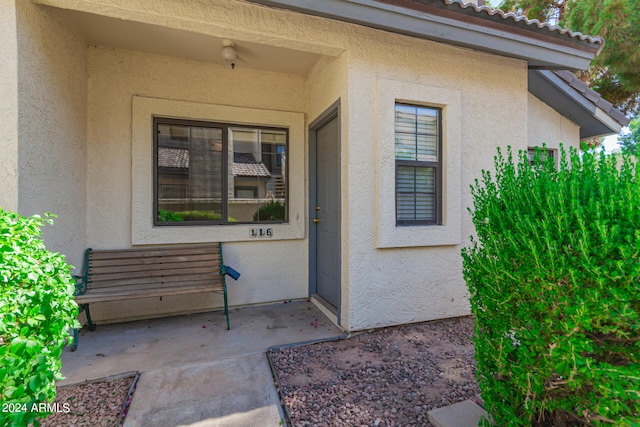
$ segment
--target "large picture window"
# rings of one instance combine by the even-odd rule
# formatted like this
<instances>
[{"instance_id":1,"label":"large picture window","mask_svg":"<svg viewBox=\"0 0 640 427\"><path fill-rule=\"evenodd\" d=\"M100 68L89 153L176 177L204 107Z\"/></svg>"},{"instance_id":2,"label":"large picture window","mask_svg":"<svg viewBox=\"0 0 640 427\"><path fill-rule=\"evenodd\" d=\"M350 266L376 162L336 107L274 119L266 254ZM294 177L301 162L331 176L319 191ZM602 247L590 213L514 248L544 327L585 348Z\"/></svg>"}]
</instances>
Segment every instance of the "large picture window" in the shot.
<instances>
[{"instance_id":1,"label":"large picture window","mask_svg":"<svg viewBox=\"0 0 640 427\"><path fill-rule=\"evenodd\" d=\"M441 162L441 110L437 108L399 104L395 105L395 152L396 174L396 226L441 224L442 177Z\"/></svg>"},{"instance_id":2,"label":"large picture window","mask_svg":"<svg viewBox=\"0 0 640 427\"><path fill-rule=\"evenodd\" d=\"M286 157L288 140L288 129L189 121L164 118L154 118L154 224L161 225L265 223L282 223L288 221Z\"/></svg>"}]
</instances>

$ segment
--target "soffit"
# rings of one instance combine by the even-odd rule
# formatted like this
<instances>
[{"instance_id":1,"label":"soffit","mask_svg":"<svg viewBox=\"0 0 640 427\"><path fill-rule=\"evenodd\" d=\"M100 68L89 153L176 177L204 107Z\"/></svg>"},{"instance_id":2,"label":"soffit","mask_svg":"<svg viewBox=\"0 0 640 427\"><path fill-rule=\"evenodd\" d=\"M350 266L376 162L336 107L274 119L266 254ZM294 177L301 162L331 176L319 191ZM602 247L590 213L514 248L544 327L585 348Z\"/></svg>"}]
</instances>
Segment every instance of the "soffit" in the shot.
<instances>
[{"instance_id":1,"label":"soffit","mask_svg":"<svg viewBox=\"0 0 640 427\"><path fill-rule=\"evenodd\" d=\"M97 45L174 57L190 60L229 66L222 58L221 54L223 38L209 35L145 23L114 18L80 11L64 10L71 24L79 29L89 45ZM320 54L281 47L244 41L235 41L237 54L236 68L249 68L280 73L306 76L321 56Z\"/></svg>"}]
</instances>

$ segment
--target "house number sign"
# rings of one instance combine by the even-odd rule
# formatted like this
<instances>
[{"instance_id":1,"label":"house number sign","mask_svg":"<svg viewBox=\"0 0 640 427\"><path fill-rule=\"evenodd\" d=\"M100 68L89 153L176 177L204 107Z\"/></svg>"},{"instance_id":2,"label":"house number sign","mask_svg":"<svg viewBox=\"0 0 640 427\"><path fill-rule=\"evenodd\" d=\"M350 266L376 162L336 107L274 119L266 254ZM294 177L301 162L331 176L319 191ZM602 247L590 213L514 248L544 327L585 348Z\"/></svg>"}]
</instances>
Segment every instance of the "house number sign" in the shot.
<instances>
[{"instance_id":1,"label":"house number sign","mask_svg":"<svg viewBox=\"0 0 640 427\"><path fill-rule=\"evenodd\" d=\"M270 228L251 228L250 231L250 238L272 238L273 236L273 229L269 227Z\"/></svg>"}]
</instances>

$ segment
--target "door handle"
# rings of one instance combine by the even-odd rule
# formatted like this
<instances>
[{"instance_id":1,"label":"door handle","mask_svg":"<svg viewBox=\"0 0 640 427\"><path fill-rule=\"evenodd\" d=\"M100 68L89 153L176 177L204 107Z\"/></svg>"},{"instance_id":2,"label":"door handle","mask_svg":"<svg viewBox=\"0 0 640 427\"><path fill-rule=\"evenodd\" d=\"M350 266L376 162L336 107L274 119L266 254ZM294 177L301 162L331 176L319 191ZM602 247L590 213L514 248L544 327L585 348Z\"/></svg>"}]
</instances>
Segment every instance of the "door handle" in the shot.
<instances>
[{"instance_id":1,"label":"door handle","mask_svg":"<svg viewBox=\"0 0 640 427\"><path fill-rule=\"evenodd\" d=\"M317 223L316 224L320 222L320 219L318 218L314 218L313 221L313 223Z\"/></svg>"}]
</instances>

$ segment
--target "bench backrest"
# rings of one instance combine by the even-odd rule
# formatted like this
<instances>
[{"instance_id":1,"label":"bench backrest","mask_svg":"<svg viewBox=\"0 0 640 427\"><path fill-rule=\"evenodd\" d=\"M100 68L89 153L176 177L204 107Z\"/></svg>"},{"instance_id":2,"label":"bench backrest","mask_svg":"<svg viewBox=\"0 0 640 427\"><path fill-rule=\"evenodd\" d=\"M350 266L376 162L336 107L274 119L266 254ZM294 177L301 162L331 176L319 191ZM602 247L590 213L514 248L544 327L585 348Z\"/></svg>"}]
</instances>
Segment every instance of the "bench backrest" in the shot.
<instances>
[{"instance_id":1,"label":"bench backrest","mask_svg":"<svg viewBox=\"0 0 640 427\"><path fill-rule=\"evenodd\" d=\"M222 283L225 277L221 274L222 256L220 243L213 245L169 247L117 250L87 250L85 262L85 278L87 289L97 289L102 287L125 286L139 285L172 286L178 283L190 285L195 285L207 283Z\"/></svg>"}]
</instances>

